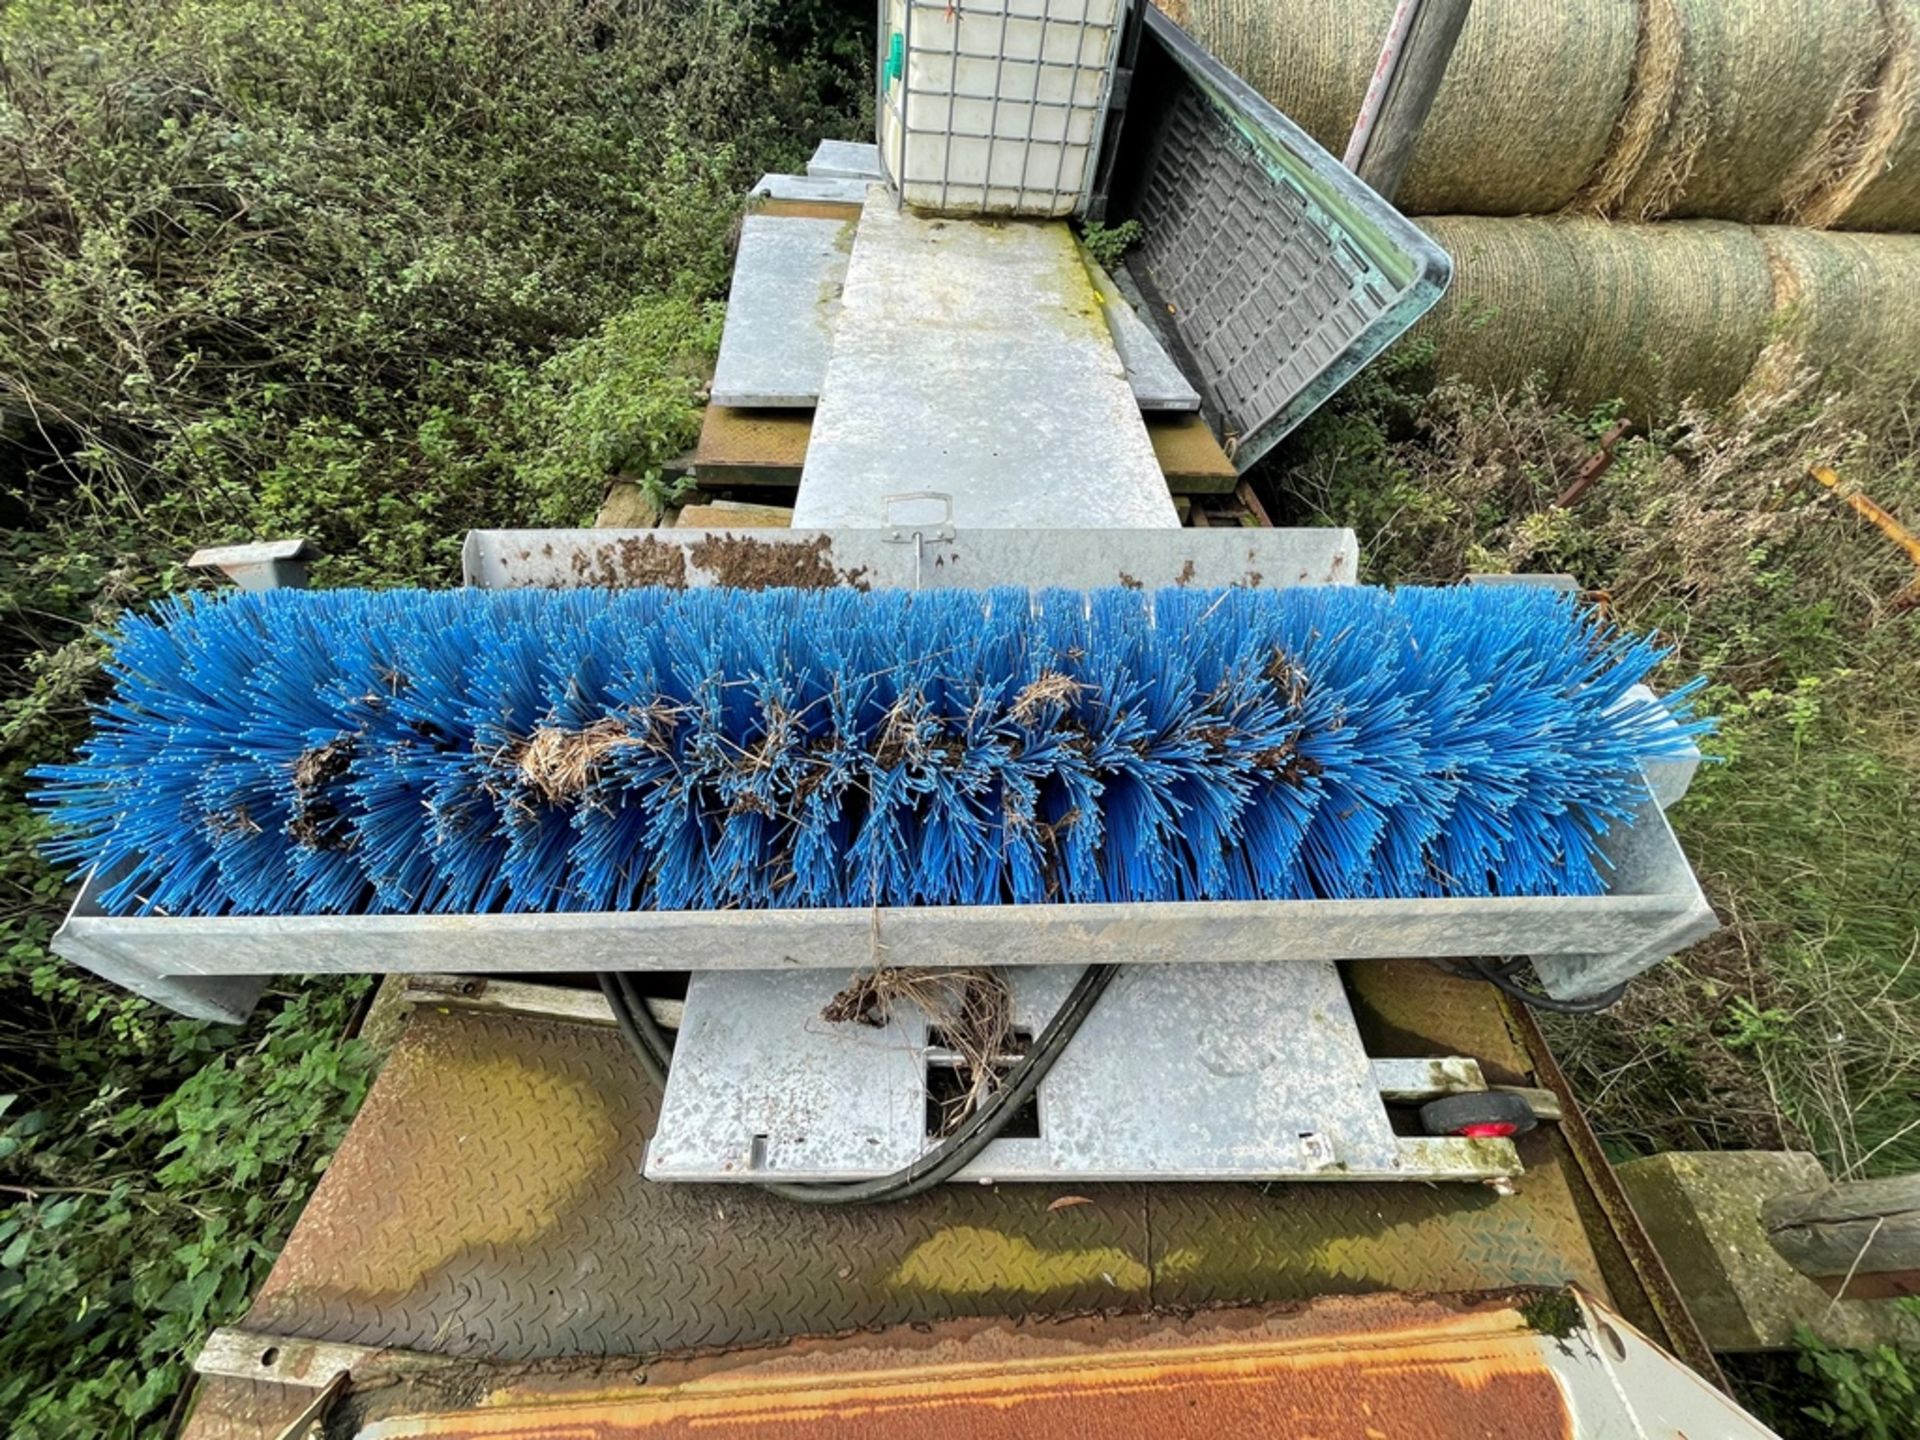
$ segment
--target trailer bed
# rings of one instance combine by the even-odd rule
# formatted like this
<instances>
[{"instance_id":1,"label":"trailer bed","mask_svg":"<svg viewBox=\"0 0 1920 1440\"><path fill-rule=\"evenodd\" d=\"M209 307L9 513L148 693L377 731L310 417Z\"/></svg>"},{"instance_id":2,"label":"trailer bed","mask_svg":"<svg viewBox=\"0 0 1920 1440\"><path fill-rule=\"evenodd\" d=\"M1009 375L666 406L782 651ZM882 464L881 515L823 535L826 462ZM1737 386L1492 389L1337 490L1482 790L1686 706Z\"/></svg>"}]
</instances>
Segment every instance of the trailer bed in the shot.
<instances>
[{"instance_id":1,"label":"trailer bed","mask_svg":"<svg viewBox=\"0 0 1920 1440\"><path fill-rule=\"evenodd\" d=\"M399 1354L398 1368L452 1364L475 1399L521 1367L552 1375L659 1364L724 1365L729 1355L826 1337L997 1320L1024 1326L1078 1317L1097 1332L1103 1317L1180 1315L1219 1306L1290 1309L1324 1297L1382 1293L1480 1297L1577 1285L1710 1376L1715 1372L1568 1097L1560 1119L1519 1140L1527 1170L1510 1195L1485 1187L1383 1183L1264 1185L949 1185L909 1202L875 1207L803 1208L740 1188L647 1184L639 1172L657 1098L590 996L558 989L516 989L515 1009L493 1009L480 982L475 994L417 1002L367 1102L242 1325L255 1350L239 1365L217 1344L186 1437L273 1437L315 1392L274 1383L275 1369L302 1364L302 1340ZM1452 978L1419 961L1349 965L1349 985L1371 1052L1384 1056L1475 1055L1492 1082L1560 1087L1539 1035L1488 987ZM420 1384L445 1404L445 1378L368 1389L346 1420L417 1404Z\"/></svg>"}]
</instances>

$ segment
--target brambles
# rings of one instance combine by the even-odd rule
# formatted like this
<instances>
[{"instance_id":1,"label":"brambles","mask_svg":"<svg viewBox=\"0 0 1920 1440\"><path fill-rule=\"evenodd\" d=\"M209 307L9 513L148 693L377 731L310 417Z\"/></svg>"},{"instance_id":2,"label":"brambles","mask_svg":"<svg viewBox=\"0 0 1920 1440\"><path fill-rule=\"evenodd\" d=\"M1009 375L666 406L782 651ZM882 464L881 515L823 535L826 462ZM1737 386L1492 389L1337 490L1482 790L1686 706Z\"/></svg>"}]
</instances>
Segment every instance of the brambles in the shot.
<instances>
[{"instance_id":1,"label":"brambles","mask_svg":"<svg viewBox=\"0 0 1920 1440\"><path fill-rule=\"evenodd\" d=\"M364 1088L372 1059L342 1037L361 982L319 979L274 991L240 1034L177 1021L50 958L45 947L66 888L38 857L45 829L23 804L26 768L71 753L104 652L94 627L191 581L179 562L201 544L300 534L326 549L319 584L439 584L456 576L460 534L470 526L587 522L611 473L647 482L693 438L741 194L764 170L797 166L819 136L854 133L871 12L821 0L790 6L631 5L614 0L19 0L0 9L0 127L9 137L0 200L0 667L0 1186L0 1369L0 1413L19 1440L162 1434L204 1331L239 1314ZM297 822L323 847L340 841L334 760L316 760ZM264 819L238 807L224 822L240 837Z\"/></svg>"}]
</instances>

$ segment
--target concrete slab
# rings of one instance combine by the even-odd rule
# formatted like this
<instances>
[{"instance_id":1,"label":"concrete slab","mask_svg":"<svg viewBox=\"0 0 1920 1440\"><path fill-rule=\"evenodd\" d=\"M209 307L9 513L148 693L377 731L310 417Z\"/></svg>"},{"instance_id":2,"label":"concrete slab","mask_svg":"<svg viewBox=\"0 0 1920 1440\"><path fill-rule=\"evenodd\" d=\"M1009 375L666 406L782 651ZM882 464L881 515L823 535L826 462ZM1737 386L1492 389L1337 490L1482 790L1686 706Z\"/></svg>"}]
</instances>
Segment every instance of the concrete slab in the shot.
<instances>
[{"instance_id":1,"label":"concrete slab","mask_svg":"<svg viewBox=\"0 0 1920 1440\"><path fill-rule=\"evenodd\" d=\"M1920 1345L1920 1319L1882 1301L1834 1301L1813 1282L1794 1271L1766 1240L1759 1207L1773 1195L1819 1188L1828 1180L1817 1158L1796 1152L1702 1152L1667 1154L1621 1164L1616 1170L1631 1202L1711 1348L1727 1351L1785 1350L1796 1347L1796 1331L1803 1325L1828 1344L1857 1348L1883 1344Z\"/></svg>"},{"instance_id":2,"label":"concrete slab","mask_svg":"<svg viewBox=\"0 0 1920 1440\"><path fill-rule=\"evenodd\" d=\"M823 139L806 166L807 176L817 178L847 178L873 182L884 180L877 144Z\"/></svg>"},{"instance_id":3,"label":"concrete slab","mask_svg":"<svg viewBox=\"0 0 1920 1440\"><path fill-rule=\"evenodd\" d=\"M897 210L884 188L875 186L862 213L795 511L799 528L866 527L931 518L940 505L890 513L885 496L929 491L951 496L952 522L961 526L1007 528L1173 528L1178 522L1140 413L1072 233L1061 222L949 222Z\"/></svg>"},{"instance_id":4,"label":"concrete slab","mask_svg":"<svg viewBox=\"0 0 1920 1440\"><path fill-rule=\"evenodd\" d=\"M826 371L856 222L751 214L744 218L721 344L711 387L712 402L725 406L813 407Z\"/></svg>"}]
</instances>

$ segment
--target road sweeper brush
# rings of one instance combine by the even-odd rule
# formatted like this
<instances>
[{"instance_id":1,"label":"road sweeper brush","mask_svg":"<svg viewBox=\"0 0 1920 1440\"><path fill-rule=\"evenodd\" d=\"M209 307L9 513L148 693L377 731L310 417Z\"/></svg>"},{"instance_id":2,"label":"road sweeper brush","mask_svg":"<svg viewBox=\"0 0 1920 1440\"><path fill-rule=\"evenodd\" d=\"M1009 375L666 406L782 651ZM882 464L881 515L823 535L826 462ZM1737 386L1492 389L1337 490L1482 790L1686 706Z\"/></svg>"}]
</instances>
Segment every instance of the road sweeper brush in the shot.
<instances>
[{"instance_id":1,"label":"road sweeper brush","mask_svg":"<svg viewBox=\"0 0 1920 1440\"><path fill-rule=\"evenodd\" d=\"M1607 882L1598 841L1644 801L1641 761L1689 746L1691 686L1657 701L1634 689L1661 657L1652 642L1620 633L1567 595L1540 588L881 591L272 592L178 599L122 626L111 667L114 688L77 760L39 772L62 860L113 877L100 899L110 913L184 916L605 911L1599 894Z\"/></svg>"}]
</instances>

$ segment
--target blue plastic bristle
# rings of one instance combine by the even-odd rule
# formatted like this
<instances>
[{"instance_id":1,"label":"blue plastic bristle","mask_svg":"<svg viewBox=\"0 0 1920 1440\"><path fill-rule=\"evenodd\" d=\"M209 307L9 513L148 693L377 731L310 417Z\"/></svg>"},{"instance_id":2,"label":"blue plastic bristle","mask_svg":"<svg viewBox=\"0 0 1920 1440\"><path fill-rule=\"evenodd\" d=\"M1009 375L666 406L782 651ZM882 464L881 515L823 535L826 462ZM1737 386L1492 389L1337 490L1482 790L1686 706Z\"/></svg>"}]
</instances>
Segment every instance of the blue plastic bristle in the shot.
<instances>
[{"instance_id":1,"label":"blue plastic bristle","mask_svg":"<svg viewBox=\"0 0 1920 1440\"><path fill-rule=\"evenodd\" d=\"M1631 694L1663 653L1549 590L1468 587L1390 592L1354 587L1263 591L885 591L274 592L167 601L121 627L110 668L114 688L76 760L36 772L62 864L98 868L109 913L174 915L420 913L1584 894L1606 886L1605 836L1646 807L1641 761L1683 752L1711 723L1691 716L1698 681L1658 700Z\"/></svg>"}]
</instances>

